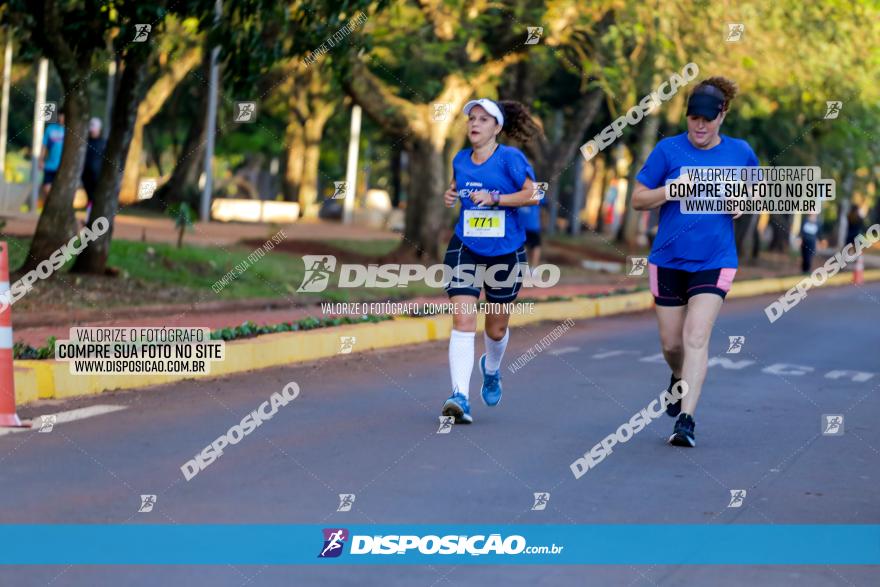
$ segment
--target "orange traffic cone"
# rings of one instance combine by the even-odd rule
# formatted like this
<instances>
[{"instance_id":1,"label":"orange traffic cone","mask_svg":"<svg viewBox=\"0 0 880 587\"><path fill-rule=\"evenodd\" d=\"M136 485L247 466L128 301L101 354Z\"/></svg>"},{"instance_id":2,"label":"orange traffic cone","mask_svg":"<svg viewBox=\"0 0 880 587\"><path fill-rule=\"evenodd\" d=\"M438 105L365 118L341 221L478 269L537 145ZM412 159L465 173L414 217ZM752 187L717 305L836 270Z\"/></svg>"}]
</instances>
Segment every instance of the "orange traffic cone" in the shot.
<instances>
[{"instance_id":1,"label":"orange traffic cone","mask_svg":"<svg viewBox=\"0 0 880 587\"><path fill-rule=\"evenodd\" d=\"M857 259L855 265L853 273L853 284L858 285L862 285L864 282L864 263L863 256L860 254Z\"/></svg>"},{"instance_id":2,"label":"orange traffic cone","mask_svg":"<svg viewBox=\"0 0 880 587\"><path fill-rule=\"evenodd\" d=\"M30 427L30 424L23 424L16 413L14 381L13 350L13 338L11 320L11 308L9 303L0 303L0 357L0 427ZM0 241L0 296L9 295L10 289L8 259L8 244L4 241Z\"/></svg>"}]
</instances>

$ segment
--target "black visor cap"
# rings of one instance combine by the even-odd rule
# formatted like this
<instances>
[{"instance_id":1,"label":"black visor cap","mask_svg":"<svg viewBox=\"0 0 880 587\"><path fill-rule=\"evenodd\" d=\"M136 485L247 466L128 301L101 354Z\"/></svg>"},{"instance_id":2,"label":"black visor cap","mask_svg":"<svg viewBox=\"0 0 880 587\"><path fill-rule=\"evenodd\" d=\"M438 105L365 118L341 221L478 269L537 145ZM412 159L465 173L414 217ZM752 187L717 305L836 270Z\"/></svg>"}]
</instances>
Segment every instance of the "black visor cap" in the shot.
<instances>
[{"instance_id":1,"label":"black visor cap","mask_svg":"<svg viewBox=\"0 0 880 587\"><path fill-rule=\"evenodd\" d=\"M719 116L723 110L724 100L715 96L703 93L699 93L691 96L688 102L687 116L699 116L709 120L713 120Z\"/></svg>"}]
</instances>

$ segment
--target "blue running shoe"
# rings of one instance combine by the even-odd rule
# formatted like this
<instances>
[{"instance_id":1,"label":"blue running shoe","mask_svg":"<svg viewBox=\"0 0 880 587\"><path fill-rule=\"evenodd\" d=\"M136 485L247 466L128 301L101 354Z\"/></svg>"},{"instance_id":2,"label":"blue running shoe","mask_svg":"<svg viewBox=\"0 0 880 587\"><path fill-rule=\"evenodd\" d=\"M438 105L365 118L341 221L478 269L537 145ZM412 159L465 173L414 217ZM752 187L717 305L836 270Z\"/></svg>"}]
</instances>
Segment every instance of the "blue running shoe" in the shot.
<instances>
[{"instance_id":1,"label":"blue running shoe","mask_svg":"<svg viewBox=\"0 0 880 587\"><path fill-rule=\"evenodd\" d=\"M470 414L470 409L468 399L458 391L454 391L452 395L446 401L443 407L442 416L453 416L455 419L455 423L465 423L469 424L474 421Z\"/></svg>"},{"instance_id":2,"label":"blue running shoe","mask_svg":"<svg viewBox=\"0 0 880 587\"><path fill-rule=\"evenodd\" d=\"M486 354L482 354L479 363L481 372L483 376L483 384L481 388L481 396L484 404L490 407L497 405L500 401L502 396L502 391L500 371L493 374L487 374L485 367Z\"/></svg>"}]
</instances>

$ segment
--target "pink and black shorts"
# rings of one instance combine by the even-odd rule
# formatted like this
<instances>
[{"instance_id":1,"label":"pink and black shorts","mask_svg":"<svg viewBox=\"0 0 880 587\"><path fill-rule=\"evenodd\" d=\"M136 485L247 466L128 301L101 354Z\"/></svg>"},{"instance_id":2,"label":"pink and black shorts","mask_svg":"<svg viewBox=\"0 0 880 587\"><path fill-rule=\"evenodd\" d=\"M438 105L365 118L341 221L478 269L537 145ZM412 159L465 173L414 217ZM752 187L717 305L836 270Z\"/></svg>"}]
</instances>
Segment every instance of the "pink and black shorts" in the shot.
<instances>
[{"instance_id":1,"label":"pink and black shorts","mask_svg":"<svg viewBox=\"0 0 880 587\"><path fill-rule=\"evenodd\" d=\"M718 295L724 298L731 287L737 270L733 268L712 269L693 272L670 268L662 267L649 263L649 272L650 288L657 306L681 306L686 305L691 297L698 294L709 293Z\"/></svg>"}]
</instances>

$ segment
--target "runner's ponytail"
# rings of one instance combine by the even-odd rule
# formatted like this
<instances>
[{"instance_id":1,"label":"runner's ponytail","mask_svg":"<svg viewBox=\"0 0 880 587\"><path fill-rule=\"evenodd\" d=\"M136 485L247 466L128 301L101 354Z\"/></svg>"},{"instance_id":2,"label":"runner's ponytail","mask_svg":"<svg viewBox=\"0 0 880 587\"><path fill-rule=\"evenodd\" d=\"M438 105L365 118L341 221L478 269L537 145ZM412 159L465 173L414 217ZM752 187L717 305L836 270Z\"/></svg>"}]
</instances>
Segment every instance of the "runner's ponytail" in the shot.
<instances>
[{"instance_id":1,"label":"runner's ponytail","mask_svg":"<svg viewBox=\"0 0 880 587\"><path fill-rule=\"evenodd\" d=\"M504 121L503 131L511 138L524 144L540 134L542 130L538 123L532 118L527 107L520 102L508 100L504 100L496 102L503 111Z\"/></svg>"}]
</instances>

